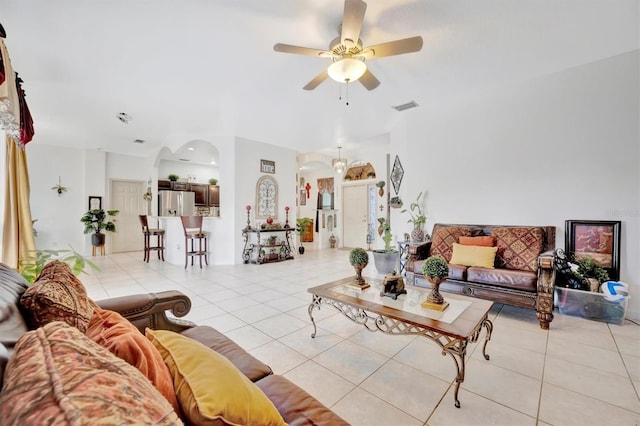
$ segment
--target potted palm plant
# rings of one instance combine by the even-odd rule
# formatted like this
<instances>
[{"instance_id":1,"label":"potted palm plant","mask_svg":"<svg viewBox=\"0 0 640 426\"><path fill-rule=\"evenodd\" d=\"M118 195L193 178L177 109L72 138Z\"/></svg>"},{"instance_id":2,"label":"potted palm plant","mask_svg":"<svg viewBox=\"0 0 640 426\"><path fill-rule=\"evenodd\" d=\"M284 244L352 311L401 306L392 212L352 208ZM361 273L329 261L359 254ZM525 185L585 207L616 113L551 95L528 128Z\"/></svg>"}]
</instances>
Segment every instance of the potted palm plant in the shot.
<instances>
[{"instance_id":1,"label":"potted palm plant","mask_svg":"<svg viewBox=\"0 0 640 426\"><path fill-rule=\"evenodd\" d=\"M303 255L305 250L302 243L302 234L304 233L308 226L312 224L312 219L308 217L303 217L299 218L296 218L296 231L298 232L299 238L299 245L298 250L299 254Z\"/></svg>"},{"instance_id":2,"label":"potted palm plant","mask_svg":"<svg viewBox=\"0 0 640 426\"><path fill-rule=\"evenodd\" d=\"M379 249L373 250L374 263L377 271L382 274L388 274L395 270L397 259L398 261L398 254L396 248L391 246L392 234L390 228L390 222L384 218L377 218L380 225L378 228L379 235L381 235L385 245L384 249Z\"/></svg>"},{"instance_id":3,"label":"potted palm plant","mask_svg":"<svg viewBox=\"0 0 640 426\"><path fill-rule=\"evenodd\" d=\"M119 212L119 210L109 210L105 212L103 209L94 209L86 212L82 217L80 221L85 225L84 234L92 234L92 245L97 246L104 245L105 239L105 234L101 232L103 230L111 232L116 232L115 218L113 221L108 219L116 216Z\"/></svg>"},{"instance_id":4,"label":"potted palm plant","mask_svg":"<svg viewBox=\"0 0 640 426\"><path fill-rule=\"evenodd\" d=\"M412 223L414 228L411 233L411 238L413 242L422 242L425 238L423 227L426 221L426 217L423 213L419 203L422 193L420 192L415 201L411 203L409 209L405 209L400 212L402 213L409 212L411 218L406 222Z\"/></svg>"}]
</instances>

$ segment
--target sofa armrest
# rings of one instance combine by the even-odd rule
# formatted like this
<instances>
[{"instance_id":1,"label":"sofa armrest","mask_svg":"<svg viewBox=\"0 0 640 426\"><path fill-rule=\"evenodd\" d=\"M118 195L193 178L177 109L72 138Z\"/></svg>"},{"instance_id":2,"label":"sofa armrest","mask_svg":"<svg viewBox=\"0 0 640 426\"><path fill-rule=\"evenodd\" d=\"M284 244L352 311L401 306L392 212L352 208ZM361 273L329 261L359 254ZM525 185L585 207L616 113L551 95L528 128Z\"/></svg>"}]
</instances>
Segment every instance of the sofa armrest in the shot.
<instances>
[{"instance_id":1,"label":"sofa armrest","mask_svg":"<svg viewBox=\"0 0 640 426\"><path fill-rule=\"evenodd\" d=\"M540 254L538 258L538 272L537 287L536 314L542 329L549 329L549 323L553 320L554 295L555 289L555 255L554 251L548 251Z\"/></svg>"},{"instance_id":2,"label":"sofa armrest","mask_svg":"<svg viewBox=\"0 0 640 426\"><path fill-rule=\"evenodd\" d=\"M409 259L418 260L427 259L431 246L432 242L428 241L420 244L410 244L408 251Z\"/></svg>"},{"instance_id":3,"label":"sofa armrest","mask_svg":"<svg viewBox=\"0 0 640 426\"><path fill-rule=\"evenodd\" d=\"M145 328L170 330L171 331L180 332L184 330L195 326L193 322L167 317L167 311L171 312L174 317L183 317L191 310L191 302L188 296L178 291L172 290L156 293L140 294L120 297L102 300L96 302L100 307L117 312L132 323L143 333Z\"/></svg>"}]
</instances>

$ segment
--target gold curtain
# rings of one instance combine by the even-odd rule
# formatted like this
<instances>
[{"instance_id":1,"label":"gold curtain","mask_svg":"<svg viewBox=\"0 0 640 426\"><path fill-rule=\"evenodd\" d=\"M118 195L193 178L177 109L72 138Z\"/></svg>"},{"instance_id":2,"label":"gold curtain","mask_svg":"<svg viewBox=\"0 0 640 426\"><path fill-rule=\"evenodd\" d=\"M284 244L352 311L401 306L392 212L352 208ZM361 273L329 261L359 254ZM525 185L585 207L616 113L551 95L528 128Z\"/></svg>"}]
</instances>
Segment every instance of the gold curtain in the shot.
<instances>
[{"instance_id":1,"label":"gold curtain","mask_svg":"<svg viewBox=\"0 0 640 426\"><path fill-rule=\"evenodd\" d=\"M25 151L19 148L17 143L7 135L6 140L6 170L5 207L3 229L2 254L2 262L17 269L20 257L28 256L30 251L35 250L35 243L29 198L30 192L29 177Z\"/></svg>"}]
</instances>

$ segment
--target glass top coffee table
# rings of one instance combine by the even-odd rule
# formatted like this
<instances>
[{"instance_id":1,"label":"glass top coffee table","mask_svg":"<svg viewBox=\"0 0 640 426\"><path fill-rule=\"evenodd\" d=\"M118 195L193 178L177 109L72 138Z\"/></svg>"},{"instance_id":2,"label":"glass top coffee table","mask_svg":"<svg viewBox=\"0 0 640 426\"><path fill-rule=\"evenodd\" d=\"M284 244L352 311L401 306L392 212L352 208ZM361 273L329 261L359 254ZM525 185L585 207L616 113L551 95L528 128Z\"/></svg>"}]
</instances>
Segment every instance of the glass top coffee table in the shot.
<instances>
[{"instance_id":1,"label":"glass top coffee table","mask_svg":"<svg viewBox=\"0 0 640 426\"><path fill-rule=\"evenodd\" d=\"M421 302L425 300L430 290L412 286L404 288L408 293L398 296L397 300L381 295L382 285L381 280L369 279L370 287L364 290L352 287L354 276L307 289L312 295L312 302L309 306L308 311L314 330L311 337L315 337L317 330L313 314L314 308L320 309L321 305L329 305L336 309L349 319L364 326L371 331L380 331L387 334L424 336L440 346L444 355L449 354L454 361L457 371L454 398L456 408L461 406L458 397L459 388L465 377L465 361L468 343L477 341L483 327L487 331L482 350L485 359L490 360L485 348L491 337L493 325L487 316L494 302L459 295L447 294L445 298L450 305L444 312L421 307Z\"/></svg>"}]
</instances>

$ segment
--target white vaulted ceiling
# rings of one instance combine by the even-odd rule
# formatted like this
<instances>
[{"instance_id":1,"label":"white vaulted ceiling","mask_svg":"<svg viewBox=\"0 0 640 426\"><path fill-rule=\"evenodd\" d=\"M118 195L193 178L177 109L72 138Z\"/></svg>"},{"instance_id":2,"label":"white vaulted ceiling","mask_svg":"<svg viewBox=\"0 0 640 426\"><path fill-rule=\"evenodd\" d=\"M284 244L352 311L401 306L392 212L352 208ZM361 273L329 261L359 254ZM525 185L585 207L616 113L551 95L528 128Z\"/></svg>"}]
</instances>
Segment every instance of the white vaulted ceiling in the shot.
<instances>
[{"instance_id":1,"label":"white vaulted ceiling","mask_svg":"<svg viewBox=\"0 0 640 426\"><path fill-rule=\"evenodd\" d=\"M0 0L0 21L7 31L6 42L15 70L19 72L35 124L35 143L80 147L143 156L158 152L164 146L195 140L213 140L217 137L239 136L303 151L326 151L334 154L336 145L354 144L388 132L402 114L391 107L413 100L420 105L442 105L469 96L638 49L638 0L369 0L361 36L365 46L420 34L425 41L421 52L367 61L368 67L382 83L377 89L368 92L357 82L349 85L350 106L338 100L338 84L328 79L312 92L301 88L329 64L331 60L273 52L273 45L278 42L322 49L336 36L344 5L343 0ZM126 112L134 119L126 125L115 118L118 112ZM145 144L132 144L133 139L144 139Z\"/></svg>"}]
</instances>

